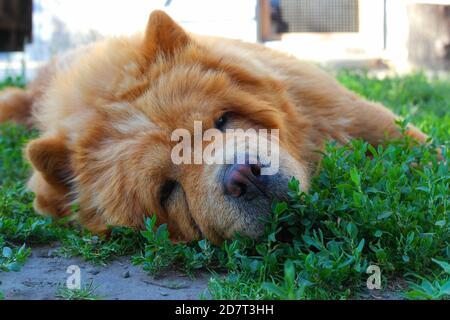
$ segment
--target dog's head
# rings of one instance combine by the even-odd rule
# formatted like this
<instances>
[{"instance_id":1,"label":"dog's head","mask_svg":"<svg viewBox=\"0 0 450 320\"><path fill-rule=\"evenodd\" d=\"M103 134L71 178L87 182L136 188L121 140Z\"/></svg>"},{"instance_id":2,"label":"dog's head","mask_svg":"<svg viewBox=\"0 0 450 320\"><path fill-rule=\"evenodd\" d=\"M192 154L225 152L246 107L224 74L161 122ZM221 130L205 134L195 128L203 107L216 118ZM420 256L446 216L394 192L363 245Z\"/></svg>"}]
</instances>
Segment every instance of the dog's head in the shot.
<instances>
[{"instance_id":1,"label":"dog's head","mask_svg":"<svg viewBox=\"0 0 450 320\"><path fill-rule=\"evenodd\" d=\"M41 122L51 122L52 117L59 117L43 137L30 143L27 150L28 157L36 170L33 189L37 194L35 206L39 211L63 210L62 199L79 202L81 221L93 231L103 231L108 224L141 227L145 216L157 213L159 223L167 223L174 238L189 240L205 237L216 243L233 236L236 232L254 237L260 236L264 228L261 218L269 214L273 200L286 198L288 182L294 175L300 180L302 188L308 188L308 164L313 155L308 138L309 125L291 104L286 88L254 61L229 47L219 48L222 40L204 39L188 34L162 12L153 12L150 18L145 37L131 40L114 40L100 45L69 71L55 78L45 100L46 108ZM47 189L58 195L52 198ZM265 154L263 145L269 146ZM225 46L234 45L230 40Z\"/></svg>"}]
</instances>

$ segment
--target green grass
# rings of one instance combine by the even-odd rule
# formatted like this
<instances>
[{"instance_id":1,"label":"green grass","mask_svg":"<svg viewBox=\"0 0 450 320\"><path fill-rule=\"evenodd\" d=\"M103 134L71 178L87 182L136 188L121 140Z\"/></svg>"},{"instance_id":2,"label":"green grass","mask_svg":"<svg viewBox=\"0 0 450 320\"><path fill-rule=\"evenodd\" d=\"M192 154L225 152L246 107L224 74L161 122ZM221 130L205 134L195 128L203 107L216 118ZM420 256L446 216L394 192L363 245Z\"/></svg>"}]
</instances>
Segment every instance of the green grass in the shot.
<instances>
[{"instance_id":1,"label":"green grass","mask_svg":"<svg viewBox=\"0 0 450 320\"><path fill-rule=\"evenodd\" d=\"M66 257L81 256L87 261L94 263L92 264L106 265L114 257L132 254L138 251L142 246L142 239L140 234L129 228L116 227L112 229L110 237L108 239L91 234L87 232L83 232L83 234L66 232L60 239L62 246L58 251L58 253Z\"/></svg>"},{"instance_id":2,"label":"green grass","mask_svg":"<svg viewBox=\"0 0 450 320\"><path fill-rule=\"evenodd\" d=\"M14 271L16 272L20 271L26 259L30 255L31 250L26 248L25 245L21 246L20 248L16 248L12 249L8 246L7 247L4 243L0 243L0 247L2 247L2 251L0 257L0 270L6 272Z\"/></svg>"},{"instance_id":3,"label":"green grass","mask_svg":"<svg viewBox=\"0 0 450 320\"><path fill-rule=\"evenodd\" d=\"M0 89L2 89L6 87L25 87L25 82L23 78L24 77L17 76L11 77L13 76L8 76L8 77L1 81L0 82Z\"/></svg>"},{"instance_id":4,"label":"green grass","mask_svg":"<svg viewBox=\"0 0 450 320\"><path fill-rule=\"evenodd\" d=\"M103 298L100 296L95 294L95 290L97 290L99 286L94 286L92 282L84 286L79 289L70 289L65 286L66 285L60 285L58 288L56 293L56 297L66 300L100 300Z\"/></svg>"},{"instance_id":5,"label":"green grass","mask_svg":"<svg viewBox=\"0 0 450 320\"><path fill-rule=\"evenodd\" d=\"M414 276L421 281L420 283L410 282L411 291L406 292L405 297L412 299L437 299L448 298L450 295L450 265L448 262L432 259L432 261L439 265L442 270L437 270L438 273L433 276L431 281L425 277L418 275Z\"/></svg>"},{"instance_id":6,"label":"green grass","mask_svg":"<svg viewBox=\"0 0 450 320\"><path fill-rule=\"evenodd\" d=\"M409 299L448 299L450 295L450 203L448 153L450 130L450 81L430 80L420 74L380 80L369 77L365 73L340 71L337 76L344 85L370 99L381 102L406 118L434 138L434 145L420 146L407 139L394 141L386 148L374 148L361 141L353 141L350 146L340 147L330 142L324 153L321 172L313 179L310 192L306 194L299 191L299 182L294 179L290 182L290 202L273 204L272 214L268 220L264 239L258 242L237 236L235 240L226 242L219 248L204 240L198 242L172 244L165 224L155 229L156 218L146 220L146 231L138 233L126 228L115 228L111 237L107 239L92 235L68 221L56 221L36 215L32 208L33 195L25 190L24 183L29 174L29 168L22 158L22 149L26 141L35 136L36 132L27 132L21 127L8 124L0 125L0 254L0 272L20 270L33 244L59 241L62 245L59 253L65 256L77 255L92 263L104 264L120 255L132 255L130 263L139 264L147 271L154 274L168 268L176 268L191 275L200 269L209 269L214 276L209 284L209 296L215 299L341 299L356 298L365 291L368 265L377 265L382 270L382 288L395 284L396 279L405 279L409 285L400 295ZM447 162L438 163L434 150L437 146L441 147ZM280 230L286 230L290 235L289 241L281 241ZM10 79L9 84L21 85L20 81Z\"/></svg>"}]
</instances>

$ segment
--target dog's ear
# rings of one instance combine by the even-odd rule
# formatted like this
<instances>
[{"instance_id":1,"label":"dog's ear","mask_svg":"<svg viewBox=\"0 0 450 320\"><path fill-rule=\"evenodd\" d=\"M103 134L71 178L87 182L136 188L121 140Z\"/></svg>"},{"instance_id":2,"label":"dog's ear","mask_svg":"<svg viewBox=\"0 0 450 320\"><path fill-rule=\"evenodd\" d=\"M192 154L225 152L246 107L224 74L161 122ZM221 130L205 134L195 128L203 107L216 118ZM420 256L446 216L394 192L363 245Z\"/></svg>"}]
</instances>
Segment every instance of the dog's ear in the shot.
<instances>
[{"instance_id":1,"label":"dog's ear","mask_svg":"<svg viewBox=\"0 0 450 320\"><path fill-rule=\"evenodd\" d=\"M159 10L157 10L152 12L149 18L144 40L143 48L145 57L150 60L154 59L159 54L170 56L177 50L181 49L189 43L190 39L187 33L164 12Z\"/></svg>"},{"instance_id":2,"label":"dog's ear","mask_svg":"<svg viewBox=\"0 0 450 320\"><path fill-rule=\"evenodd\" d=\"M41 138L31 141L27 146L25 151L28 159L36 171L39 171L48 183L56 187L67 187L68 181L71 177L70 160L70 153L65 144L63 139L59 137L44 137L46 138Z\"/></svg>"}]
</instances>

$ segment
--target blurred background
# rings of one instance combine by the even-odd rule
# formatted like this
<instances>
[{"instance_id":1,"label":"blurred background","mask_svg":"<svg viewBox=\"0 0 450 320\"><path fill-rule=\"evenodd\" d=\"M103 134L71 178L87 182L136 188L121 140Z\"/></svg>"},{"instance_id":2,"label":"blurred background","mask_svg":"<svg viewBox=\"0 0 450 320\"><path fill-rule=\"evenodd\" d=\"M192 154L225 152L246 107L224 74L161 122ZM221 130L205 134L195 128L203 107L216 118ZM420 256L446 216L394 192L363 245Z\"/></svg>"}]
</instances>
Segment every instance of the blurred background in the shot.
<instances>
[{"instance_id":1,"label":"blurred background","mask_svg":"<svg viewBox=\"0 0 450 320\"><path fill-rule=\"evenodd\" d=\"M143 31L150 12L155 9L163 9L189 31L204 34L228 37L263 43L267 46L290 53L304 60L309 60L329 68L360 68L382 72L403 73L419 70L434 73L448 74L450 69L450 0L76 0L0 0L0 78L11 76L23 76L29 80L33 78L38 67L54 55L75 47L109 36L124 35Z\"/></svg>"}]
</instances>

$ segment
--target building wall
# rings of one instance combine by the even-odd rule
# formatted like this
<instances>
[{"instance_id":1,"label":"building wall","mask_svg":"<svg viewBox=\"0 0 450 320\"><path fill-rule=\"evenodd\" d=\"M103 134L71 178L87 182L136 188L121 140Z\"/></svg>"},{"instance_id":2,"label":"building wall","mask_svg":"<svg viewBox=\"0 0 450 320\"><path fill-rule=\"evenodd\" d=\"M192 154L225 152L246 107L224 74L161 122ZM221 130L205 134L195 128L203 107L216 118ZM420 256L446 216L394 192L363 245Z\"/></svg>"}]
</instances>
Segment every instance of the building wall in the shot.
<instances>
[{"instance_id":1,"label":"building wall","mask_svg":"<svg viewBox=\"0 0 450 320\"><path fill-rule=\"evenodd\" d=\"M155 9L163 9L189 31L204 34L235 38L253 42L257 41L257 28L256 13L258 0L93 0L34 0L33 33L33 43L27 46L24 54L0 55L0 76L19 74L25 69L27 78L33 78L36 68L52 56L68 49L88 43L107 36L125 35L143 31L150 12ZM426 21L417 23L415 28L410 25L414 18L408 8L418 2L450 4L450 0L386 0L386 30L384 24L384 0L359 0L359 33L343 33L337 34L317 33L288 34L279 41L267 42L267 46L293 54L300 58L334 66L353 66L372 67L372 61L386 61L397 70L401 72L411 70L411 66L421 67L438 66L437 60L426 51L431 50L441 41L445 47L446 36L442 36L442 27ZM415 48L419 40L424 44L420 50ZM423 57L429 57L425 64Z\"/></svg>"},{"instance_id":2,"label":"building wall","mask_svg":"<svg viewBox=\"0 0 450 320\"><path fill-rule=\"evenodd\" d=\"M184 27L189 31L203 34L235 38L255 42L257 38L257 32L255 14L257 0L113 0L34 0L33 29L34 42L27 46L24 54L19 53L6 55L0 53L0 77L10 74L20 73L24 62L27 67L27 78L33 78L36 67L54 55L75 47L109 36L127 35L144 31L150 12L156 9L161 9L167 12Z\"/></svg>"}]
</instances>

